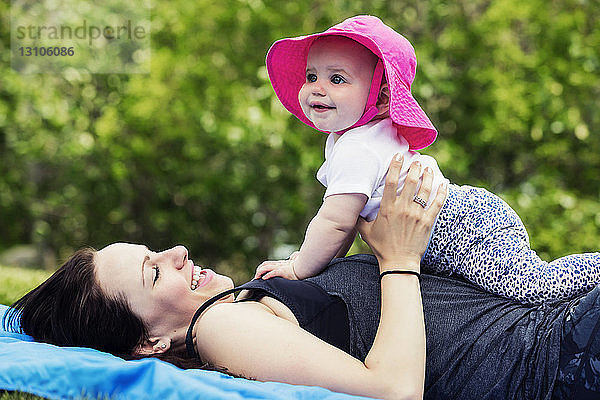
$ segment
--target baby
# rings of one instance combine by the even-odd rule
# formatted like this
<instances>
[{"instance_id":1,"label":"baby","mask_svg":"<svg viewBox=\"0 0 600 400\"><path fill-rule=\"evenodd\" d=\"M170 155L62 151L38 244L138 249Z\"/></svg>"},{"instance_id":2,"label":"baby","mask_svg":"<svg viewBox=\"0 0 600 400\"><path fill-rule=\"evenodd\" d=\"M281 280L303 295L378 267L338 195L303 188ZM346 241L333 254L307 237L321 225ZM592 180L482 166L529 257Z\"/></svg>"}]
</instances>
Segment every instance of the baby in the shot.
<instances>
[{"instance_id":1,"label":"baby","mask_svg":"<svg viewBox=\"0 0 600 400\"><path fill-rule=\"evenodd\" d=\"M274 43L267 54L267 69L275 92L284 106L304 123L320 131L329 133L325 146L325 161L317 173L317 178L326 188L323 204L309 225L301 248L286 260L263 262L257 269L255 277L266 279L276 276L292 279L302 279L319 273L335 257L344 257L356 235L355 225L359 216L371 221L376 216L382 195L387 167L395 154L400 153L404 159L400 188L411 163L419 163L426 173L432 174L434 182L430 199L413 198L415 202L426 208L435 195L439 186L447 184L434 159L415 151L429 146L437 136L435 128L411 94L411 87L416 71L416 57L412 45L402 36L374 16L358 16L346 20L321 33L294 38L283 39ZM541 260L530 248L528 235L519 217L503 200L484 189L450 184L445 205L439 214L426 252L422 260L423 270L440 273L456 273L492 292L528 303L572 297L600 283L600 253L592 253L567 256L549 263Z\"/></svg>"}]
</instances>

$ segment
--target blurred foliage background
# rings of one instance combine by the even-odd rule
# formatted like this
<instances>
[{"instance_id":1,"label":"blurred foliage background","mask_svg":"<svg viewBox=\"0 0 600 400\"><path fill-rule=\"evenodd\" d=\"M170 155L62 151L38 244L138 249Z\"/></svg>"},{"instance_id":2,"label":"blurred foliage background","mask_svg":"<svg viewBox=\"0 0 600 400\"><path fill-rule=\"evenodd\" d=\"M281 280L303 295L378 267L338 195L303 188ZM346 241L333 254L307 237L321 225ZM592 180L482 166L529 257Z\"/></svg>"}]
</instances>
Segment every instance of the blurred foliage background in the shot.
<instances>
[{"instance_id":1,"label":"blurred foliage background","mask_svg":"<svg viewBox=\"0 0 600 400\"><path fill-rule=\"evenodd\" d=\"M186 244L195 262L244 278L265 258L284 255L301 243L306 225L317 210L324 190L313 176L322 161L325 136L308 128L289 115L278 102L267 79L264 63L267 48L278 38L317 32L355 14L374 14L412 41L420 64L412 91L439 130L438 140L424 152L437 158L443 172L455 183L483 186L503 197L519 212L530 233L532 245L546 260L575 252L598 251L600 244L600 7L598 0L410 0L402 1L230 0L152 0L151 74L55 74L21 75L10 69L10 3L0 2L0 251L18 244L30 244L54 261L64 260L75 248L91 245L98 248L115 241L141 242L158 251L177 243Z\"/></svg>"}]
</instances>

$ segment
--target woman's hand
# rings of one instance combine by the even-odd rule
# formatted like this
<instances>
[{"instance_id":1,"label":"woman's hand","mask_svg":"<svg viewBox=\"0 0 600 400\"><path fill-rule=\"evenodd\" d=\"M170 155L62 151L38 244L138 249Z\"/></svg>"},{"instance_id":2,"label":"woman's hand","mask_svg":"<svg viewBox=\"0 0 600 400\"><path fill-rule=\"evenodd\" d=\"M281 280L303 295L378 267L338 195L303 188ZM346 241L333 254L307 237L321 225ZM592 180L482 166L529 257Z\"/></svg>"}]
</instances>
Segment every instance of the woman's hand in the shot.
<instances>
[{"instance_id":1,"label":"woman's hand","mask_svg":"<svg viewBox=\"0 0 600 400\"><path fill-rule=\"evenodd\" d=\"M417 163L413 163L409 169L404 186L398 195L396 195L400 173L403 162L402 158L396 161L397 155L391 163L387 174L384 191L378 215L374 221L368 222L363 219L359 220L358 227L361 236L373 251L379 262L381 272L399 267L420 272L420 261L426 249L432 228L438 213L442 208L447 192L446 184L441 185L433 202L427 210L414 200L421 172L421 166ZM432 172L426 167L417 196L423 199L429 199L433 178Z\"/></svg>"}]
</instances>

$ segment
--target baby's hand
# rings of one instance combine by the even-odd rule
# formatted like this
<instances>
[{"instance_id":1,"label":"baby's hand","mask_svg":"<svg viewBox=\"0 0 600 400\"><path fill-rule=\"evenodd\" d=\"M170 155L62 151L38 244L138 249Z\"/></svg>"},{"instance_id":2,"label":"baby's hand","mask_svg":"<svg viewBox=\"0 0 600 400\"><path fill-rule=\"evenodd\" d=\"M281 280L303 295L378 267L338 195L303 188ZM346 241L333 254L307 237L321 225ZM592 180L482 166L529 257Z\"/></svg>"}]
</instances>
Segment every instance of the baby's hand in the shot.
<instances>
[{"instance_id":1,"label":"baby's hand","mask_svg":"<svg viewBox=\"0 0 600 400\"><path fill-rule=\"evenodd\" d=\"M298 279L294 271L294 264L296 257L297 259L298 252L293 252L289 259L285 260L271 261L266 261L262 263L258 266L255 274L254 279L269 279L273 277L277 276L292 280L298 280Z\"/></svg>"}]
</instances>

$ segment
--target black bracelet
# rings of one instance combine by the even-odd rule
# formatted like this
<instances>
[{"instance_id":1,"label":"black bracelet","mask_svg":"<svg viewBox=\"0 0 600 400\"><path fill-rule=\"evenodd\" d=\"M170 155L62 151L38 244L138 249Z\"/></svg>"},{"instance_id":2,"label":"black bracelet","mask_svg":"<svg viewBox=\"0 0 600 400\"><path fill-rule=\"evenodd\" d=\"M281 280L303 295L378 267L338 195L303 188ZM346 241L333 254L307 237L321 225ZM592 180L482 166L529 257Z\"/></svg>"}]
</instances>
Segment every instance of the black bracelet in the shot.
<instances>
[{"instance_id":1,"label":"black bracelet","mask_svg":"<svg viewBox=\"0 0 600 400\"><path fill-rule=\"evenodd\" d=\"M408 274L417 276L420 282L421 278L420 273L415 271L409 270L389 270L381 273L379 277L379 283L381 284L382 277L388 274Z\"/></svg>"}]
</instances>

